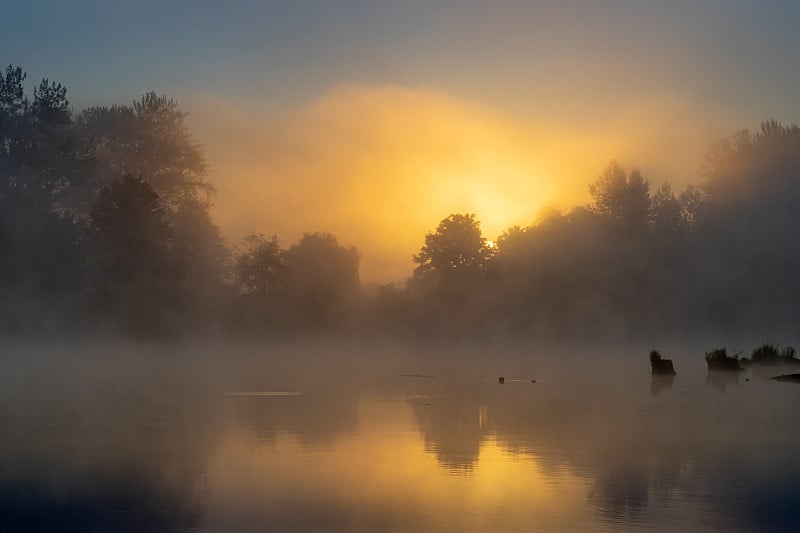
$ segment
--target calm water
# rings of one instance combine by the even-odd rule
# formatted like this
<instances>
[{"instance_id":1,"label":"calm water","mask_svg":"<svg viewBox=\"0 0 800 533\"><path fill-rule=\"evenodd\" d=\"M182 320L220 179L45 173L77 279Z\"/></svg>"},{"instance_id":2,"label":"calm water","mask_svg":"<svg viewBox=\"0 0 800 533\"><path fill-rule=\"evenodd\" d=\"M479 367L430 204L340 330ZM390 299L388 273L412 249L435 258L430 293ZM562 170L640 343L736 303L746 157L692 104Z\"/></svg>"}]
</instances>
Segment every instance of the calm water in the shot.
<instances>
[{"instance_id":1,"label":"calm water","mask_svg":"<svg viewBox=\"0 0 800 533\"><path fill-rule=\"evenodd\" d=\"M299 349L257 347L58 346L13 344L4 347L0 375L0 531L625 531L799 531L800 523L800 431L796 414L800 404L800 385L768 381L775 369L726 378L707 377L701 349L671 353L679 373L673 383L652 383L646 353L637 348L607 351L591 359L579 350L436 350L331 348L322 344Z\"/></svg>"}]
</instances>

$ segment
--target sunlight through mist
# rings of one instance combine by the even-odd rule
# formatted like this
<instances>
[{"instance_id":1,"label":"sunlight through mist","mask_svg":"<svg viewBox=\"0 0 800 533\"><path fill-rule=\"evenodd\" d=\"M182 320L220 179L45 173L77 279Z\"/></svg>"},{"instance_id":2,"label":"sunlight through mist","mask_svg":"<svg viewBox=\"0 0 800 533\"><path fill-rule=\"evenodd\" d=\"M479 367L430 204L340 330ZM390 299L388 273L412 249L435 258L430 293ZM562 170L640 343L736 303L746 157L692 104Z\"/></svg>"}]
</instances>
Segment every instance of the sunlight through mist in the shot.
<instances>
[{"instance_id":1,"label":"sunlight through mist","mask_svg":"<svg viewBox=\"0 0 800 533\"><path fill-rule=\"evenodd\" d=\"M195 94L187 100L191 123L208 154L212 180L218 188L215 213L230 242L235 244L249 230L278 235L284 242L296 240L303 231L331 231L347 244L356 244L362 253L362 279L369 281L401 280L411 272L411 255L418 251L425 233L433 229L440 219L454 212L475 212L486 237L492 240L510 226L531 224L544 206L564 208L587 200L586 185L611 158L637 154L632 163L642 165L655 182L665 178L678 185L693 181L704 148L715 136L711 120L688 132L675 124L697 112L692 104L667 95L635 103L611 126L579 129L550 120L519 119L489 106L457 98L434 89L352 85L339 86L301 108L286 111L280 116L237 106L211 95ZM663 146L669 144L675 146L665 158ZM651 123L660 123L663 128L651 129Z\"/></svg>"}]
</instances>

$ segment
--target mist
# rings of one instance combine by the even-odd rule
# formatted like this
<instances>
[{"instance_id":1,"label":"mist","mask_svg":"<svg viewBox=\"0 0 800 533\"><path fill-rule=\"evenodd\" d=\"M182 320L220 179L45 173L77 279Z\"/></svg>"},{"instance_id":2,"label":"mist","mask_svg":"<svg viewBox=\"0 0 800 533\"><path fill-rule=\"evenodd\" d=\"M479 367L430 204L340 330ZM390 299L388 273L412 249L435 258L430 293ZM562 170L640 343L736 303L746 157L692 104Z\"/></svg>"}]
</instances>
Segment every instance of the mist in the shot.
<instances>
[{"instance_id":1,"label":"mist","mask_svg":"<svg viewBox=\"0 0 800 533\"><path fill-rule=\"evenodd\" d=\"M713 141L742 125L713 105L666 92L621 105L613 119L593 118L577 123L557 114L573 105L558 99L537 112L519 117L509 110L424 87L380 86L349 84L330 89L317 98L294 109L277 112L266 102L242 106L211 94L190 94L184 104L196 138L206 149L210 165L209 180L219 191L212 210L226 237L233 243L251 231L281 235L293 241L307 231L330 231L362 251L362 280L374 283L398 282L408 277L421 236L449 212L475 212L488 239L495 240L507 227L532 225L543 208L567 209L588 201L587 185L612 156L646 170L653 184L668 180L679 188L697 181L705 150Z\"/></svg>"},{"instance_id":2,"label":"mist","mask_svg":"<svg viewBox=\"0 0 800 533\"><path fill-rule=\"evenodd\" d=\"M218 125L215 153L227 154L219 170L189 126L188 115L174 98L150 92L129 104L71 109L67 86L45 79L30 93L25 87L26 71L9 65L4 74L2 233L4 252L1 314L4 330L15 336L43 330L56 335L90 334L169 338L187 335L292 337L358 335L403 338L480 338L565 339L678 338L684 335L755 333L791 343L800 293L795 275L800 253L785 229L796 225L798 128L768 119L753 133L743 130L706 147L694 181L654 181L648 169L614 159L600 166L569 203L577 179L555 180L548 175L583 176L614 140L603 146L595 138L527 128L493 111L440 94L396 89L343 88L266 129L264 117L247 117L219 103L206 119ZM639 135L644 159L655 136ZM226 238L250 223L240 239Z\"/></svg>"},{"instance_id":3,"label":"mist","mask_svg":"<svg viewBox=\"0 0 800 533\"><path fill-rule=\"evenodd\" d=\"M112 527L124 531L232 530L247 531L268 528L314 531L320 528L436 531L454 524L476 532L499 522L515 529L519 515L545 528L639 529L647 524L697 526L781 531L797 525L791 507L797 431L777 430L790 415L795 391L791 385L777 386L752 374L710 382L694 344L664 343L679 373L673 384L656 388L642 353L646 345L492 343L484 345L368 342L61 342L4 342L2 463L0 478L0 524L8 530L81 530ZM497 506L516 510L514 516L496 512ZM503 386L496 382L500 371L507 379ZM743 434L741 420L753 420Z\"/></svg>"},{"instance_id":4,"label":"mist","mask_svg":"<svg viewBox=\"0 0 800 533\"><path fill-rule=\"evenodd\" d=\"M12 0L0 10L0 300L0 532L225 532L653 531L800 532L797 405L800 331L800 108L797 104L800 8L786 0L753 3L588 1L312 1L135 2Z\"/></svg>"}]
</instances>

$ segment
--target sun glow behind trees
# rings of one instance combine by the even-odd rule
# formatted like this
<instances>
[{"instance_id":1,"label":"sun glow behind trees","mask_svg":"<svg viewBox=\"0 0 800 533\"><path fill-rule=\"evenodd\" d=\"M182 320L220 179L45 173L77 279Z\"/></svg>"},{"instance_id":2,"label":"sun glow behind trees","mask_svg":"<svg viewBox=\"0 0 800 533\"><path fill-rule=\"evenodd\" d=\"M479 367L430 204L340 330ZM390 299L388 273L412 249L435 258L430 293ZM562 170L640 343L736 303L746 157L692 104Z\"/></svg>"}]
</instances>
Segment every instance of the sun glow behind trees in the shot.
<instances>
[{"instance_id":1,"label":"sun glow behind trees","mask_svg":"<svg viewBox=\"0 0 800 533\"><path fill-rule=\"evenodd\" d=\"M623 113L601 123L554 116L554 106L565 102L542 101L538 112L522 116L494 103L467 99L435 88L388 85L342 84L304 102L275 111L266 97L261 103L229 101L210 94L194 93L180 99L197 140L204 146L210 166L209 179L219 191L213 213L228 241L237 242L249 232L275 233L292 242L308 231L330 231L362 252L362 280L366 282L403 281L414 269L410 258L419 248L421 237L449 213L475 213L487 238L494 239L511 226L535 223L541 210L550 207L564 209L590 200L586 186L613 157L642 169L653 185L668 180L677 190L697 179L697 169L710 142L744 123L719 116L719 110L664 93L628 102ZM703 122L695 121L702 111Z\"/></svg>"},{"instance_id":2,"label":"sun glow behind trees","mask_svg":"<svg viewBox=\"0 0 800 533\"><path fill-rule=\"evenodd\" d=\"M447 213L475 212L487 237L494 238L510 226L532 224L539 210L548 205L567 207L586 198L586 182L608 161L608 154L621 152L618 142L562 131L550 124L533 125L519 121L495 109L429 89L393 87L342 86L303 107L278 116L249 115L242 109L221 101L192 100L189 121L197 128L197 137L207 149L213 182L219 191L214 211L227 237L234 242L254 230L295 240L306 231L331 231L345 243L355 243L363 253L362 280L369 282L402 281L412 271L411 255L419 249L419 239Z\"/></svg>"},{"instance_id":3,"label":"sun glow behind trees","mask_svg":"<svg viewBox=\"0 0 800 533\"><path fill-rule=\"evenodd\" d=\"M796 305L793 289L798 261L795 242L780 236L796 222L798 128L767 121L756 134L740 133L711 151L703 182L674 190L664 182L653 194L648 173L612 161L587 187L593 202L536 215L537 201L556 186L538 178L545 166L523 158L529 138L476 110L470 121L448 123L440 106L418 116L383 106L385 99L358 98L370 120L344 120L359 108L324 105L307 110L310 121L291 124L300 140L317 139L319 145L265 143L283 176L268 183L276 187L260 206L260 222L274 220L272 241L256 233L237 250L226 247L208 211L204 154L183 122L184 114L170 98L149 93L129 106L94 108L75 114L68 106L61 86L43 80L29 101L21 97L21 71L9 66L0 86L3 190L0 199L6 260L7 317L12 330L39 327L37 310L21 310L15 302L43 298L57 328L71 320L109 320L108 327L132 334L163 334L200 326L282 333L386 326L415 334L460 334L498 327L515 331L568 332L588 326L583 334L655 330L703 322L734 328L743 321L783 325ZM391 286L361 291L360 259L380 248L397 253L407 244L418 266L406 290ZM500 234L495 249L486 242L500 231L490 225L517 216L503 202L514 202L533 224L518 223ZM496 217L483 227L480 212L464 214L459 206L483 202ZM302 236L296 237L281 224L314 224ZM245 186L233 192L234 198L265 199ZM384 282L405 263L403 256L380 273ZM486 179L494 165L500 170L491 197ZM427 218L453 211L432 232ZM436 176L476 176L473 180L437 181ZM87 315L60 312L84 305ZM466 165L462 173L451 172L458 163ZM497 141L496 149L476 141ZM422 127L419 139L409 134ZM723 264L729 277L719 275Z\"/></svg>"}]
</instances>

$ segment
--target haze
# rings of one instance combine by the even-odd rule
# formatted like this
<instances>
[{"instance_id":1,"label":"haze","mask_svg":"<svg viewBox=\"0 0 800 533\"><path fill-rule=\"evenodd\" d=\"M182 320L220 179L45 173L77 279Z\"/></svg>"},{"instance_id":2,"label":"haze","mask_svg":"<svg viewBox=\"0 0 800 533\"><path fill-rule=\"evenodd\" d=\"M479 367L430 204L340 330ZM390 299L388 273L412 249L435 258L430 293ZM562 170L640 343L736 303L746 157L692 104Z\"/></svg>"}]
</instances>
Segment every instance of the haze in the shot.
<instances>
[{"instance_id":1,"label":"haze","mask_svg":"<svg viewBox=\"0 0 800 533\"><path fill-rule=\"evenodd\" d=\"M0 16L0 532L232 532L647 531L800 532L799 386L800 302L800 3L780 0L518 0L174 0L4 0Z\"/></svg>"},{"instance_id":2,"label":"haze","mask_svg":"<svg viewBox=\"0 0 800 533\"><path fill-rule=\"evenodd\" d=\"M451 211L476 213L489 240L510 226L532 224L542 206L565 208L587 201L586 185L611 158L641 168L653 185L668 179L677 188L695 181L706 148L720 137L769 117L790 123L800 119L796 98L800 73L783 65L796 62L798 8L793 2L491 2L346 2L335 7L312 2L189 2L117 4L89 1L63 3L13 0L0 25L0 49L33 74L56 78L72 89L75 108L97 103L128 103L148 89L175 97L187 112L195 139L206 148L212 182L218 189L213 215L232 245L253 230L294 242L305 231L330 231L361 250L363 281L402 281L412 272L411 256L421 246L421 236Z\"/></svg>"}]
</instances>

